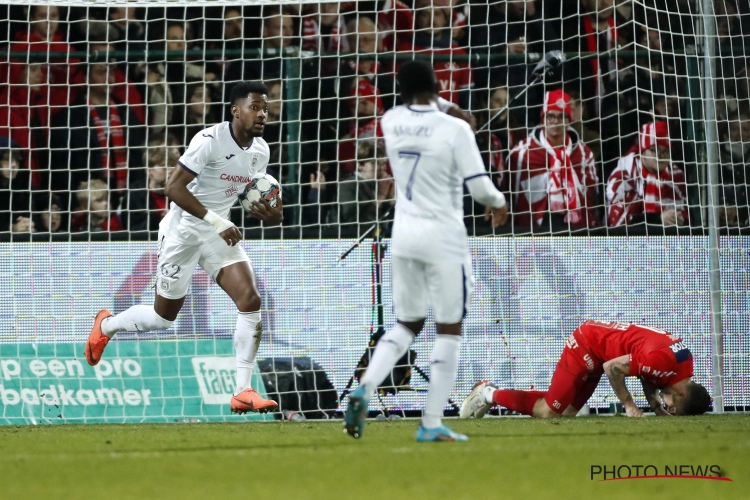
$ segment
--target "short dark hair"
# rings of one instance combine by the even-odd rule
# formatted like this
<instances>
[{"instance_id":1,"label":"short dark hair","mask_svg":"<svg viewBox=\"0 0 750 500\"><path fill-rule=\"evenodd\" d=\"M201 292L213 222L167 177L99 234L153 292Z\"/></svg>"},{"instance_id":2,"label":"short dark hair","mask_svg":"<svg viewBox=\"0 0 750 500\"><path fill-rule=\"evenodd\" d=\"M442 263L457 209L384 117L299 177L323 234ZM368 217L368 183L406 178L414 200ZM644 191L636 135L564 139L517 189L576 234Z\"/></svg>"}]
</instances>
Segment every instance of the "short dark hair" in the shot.
<instances>
[{"instance_id":1,"label":"short dark hair","mask_svg":"<svg viewBox=\"0 0 750 500\"><path fill-rule=\"evenodd\" d=\"M710 405L712 400L706 388L702 385L692 381L690 381L686 387L686 397L684 402L682 415L700 415L708 411Z\"/></svg>"},{"instance_id":2,"label":"short dark hair","mask_svg":"<svg viewBox=\"0 0 750 500\"><path fill-rule=\"evenodd\" d=\"M266 86L262 82L250 81L241 81L234 85L230 93L229 103L230 107L238 103L236 101L247 98L250 93L256 93L268 95L269 92Z\"/></svg>"},{"instance_id":3,"label":"short dark hair","mask_svg":"<svg viewBox=\"0 0 750 500\"><path fill-rule=\"evenodd\" d=\"M429 95L437 93L437 80L433 68L428 62L420 60L414 60L403 65L398 72L397 79L403 99L409 100L420 94L427 94Z\"/></svg>"}]
</instances>

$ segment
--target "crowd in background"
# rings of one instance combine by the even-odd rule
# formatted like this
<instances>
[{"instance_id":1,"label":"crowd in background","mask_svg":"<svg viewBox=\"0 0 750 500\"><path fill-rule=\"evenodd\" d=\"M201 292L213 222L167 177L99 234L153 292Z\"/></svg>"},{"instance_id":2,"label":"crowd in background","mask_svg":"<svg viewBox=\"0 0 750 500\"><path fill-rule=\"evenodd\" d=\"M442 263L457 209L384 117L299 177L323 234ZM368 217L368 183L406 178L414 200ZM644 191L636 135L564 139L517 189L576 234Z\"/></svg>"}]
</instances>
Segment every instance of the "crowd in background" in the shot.
<instances>
[{"instance_id":1,"label":"crowd in background","mask_svg":"<svg viewBox=\"0 0 750 500\"><path fill-rule=\"evenodd\" d=\"M696 150L695 113L701 113L700 89L689 75L690 55L702 19L691 0L518 0L514 1L388 0L257 7L98 8L43 6L4 6L5 18L0 24L9 54L0 63L0 233L129 231L134 234L156 230L169 205L163 191L170 172L196 132L227 118L229 89L238 80L263 80L269 89L268 123L264 135L272 150L269 171L284 185L285 224L313 227L358 227L384 216L394 203L394 188L384 150L379 117L399 102L395 74L405 54L432 58L441 96L462 110L474 127L487 169L511 203L513 231L534 230L573 232L643 223L667 226L705 225L695 207L706 205L706 174ZM714 0L720 56L716 63L716 114L719 121L721 226L750 228L750 53L743 45L743 34L750 34L750 4L733 0ZM526 88L535 55L552 50L578 54L543 85L533 86L502 113L497 113ZM482 224L481 211L467 197L466 210L471 225ZM237 209L232 215L238 226L259 225Z\"/></svg>"}]
</instances>

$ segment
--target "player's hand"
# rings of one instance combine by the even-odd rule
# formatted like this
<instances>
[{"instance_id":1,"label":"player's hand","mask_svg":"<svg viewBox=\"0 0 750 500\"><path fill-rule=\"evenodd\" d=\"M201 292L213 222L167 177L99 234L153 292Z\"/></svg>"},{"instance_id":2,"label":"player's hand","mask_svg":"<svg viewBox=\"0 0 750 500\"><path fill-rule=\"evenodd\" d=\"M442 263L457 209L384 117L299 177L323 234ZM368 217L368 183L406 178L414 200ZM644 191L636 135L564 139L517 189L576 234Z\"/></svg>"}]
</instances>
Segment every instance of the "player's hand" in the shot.
<instances>
[{"instance_id":1,"label":"player's hand","mask_svg":"<svg viewBox=\"0 0 750 500\"><path fill-rule=\"evenodd\" d=\"M458 106L453 106L447 110L446 113L447 114L465 121L471 126L473 131L476 132L477 128L477 121L475 117L469 112L464 110Z\"/></svg>"},{"instance_id":2,"label":"player's hand","mask_svg":"<svg viewBox=\"0 0 750 500\"><path fill-rule=\"evenodd\" d=\"M233 225L233 226L220 233L220 237L230 246L234 246L242 240L242 235L237 227Z\"/></svg>"},{"instance_id":3,"label":"player's hand","mask_svg":"<svg viewBox=\"0 0 750 500\"><path fill-rule=\"evenodd\" d=\"M634 405L629 405L625 406L625 412L627 417L644 417L643 413L638 407L633 404Z\"/></svg>"},{"instance_id":4,"label":"player's hand","mask_svg":"<svg viewBox=\"0 0 750 500\"><path fill-rule=\"evenodd\" d=\"M274 209L267 200L263 199L252 203L252 208L250 211L250 215L264 222L268 222L274 224L280 224L283 220L283 205L280 195L277 198L277 205Z\"/></svg>"},{"instance_id":5,"label":"player's hand","mask_svg":"<svg viewBox=\"0 0 750 500\"><path fill-rule=\"evenodd\" d=\"M498 209L498 208L487 207L485 212L485 216L484 220L486 221L492 219L492 228L496 228L506 224L508 220L508 206L506 205L503 207Z\"/></svg>"},{"instance_id":6,"label":"player's hand","mask_svg":"<svg viewBox=\"0 0 750 500\"><path fill-rule=\"evenodd\" d=\"M656 416L673 416L672 414L668 412L666 408L665 408L660 404L657 405L652 407Z\"/></svg>"}]
</instances>

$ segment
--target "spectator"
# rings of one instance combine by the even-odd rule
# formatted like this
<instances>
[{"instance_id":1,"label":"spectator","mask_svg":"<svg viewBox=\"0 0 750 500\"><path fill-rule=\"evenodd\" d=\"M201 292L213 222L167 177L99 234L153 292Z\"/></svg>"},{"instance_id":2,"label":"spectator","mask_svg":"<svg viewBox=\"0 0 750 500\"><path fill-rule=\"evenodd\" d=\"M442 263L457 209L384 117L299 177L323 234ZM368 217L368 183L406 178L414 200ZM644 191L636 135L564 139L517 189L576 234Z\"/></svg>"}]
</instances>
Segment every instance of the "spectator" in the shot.
<instances>
[{"instance_id":1,"label":"spectator","mask_svg":"<svg viewBox=\"0 0 750 500\"><path fill-rule=\"evenodd\" d=\"M537 9L535 1L530 0L514 0L502 2L491 2L472 5L472 18L481 20L470 28L470 43L473 53L485 55L506 53L512 56L528 53L543 53L561 48L560 29L552 22L543 20L541 9ZM525 84L527 71L524 64L510 60L507 65L494 65L486 69L477 69L476 79L480 82L492 81L514 86Z\"/></svg>"},{"instance_id":2,"label":"spectator","mask_svg":"<svg viewBox=\"0 0 750 500\"><path fill-rule=\"evenodd\" d=\"M87 92L80 95L72 106L59 112L52 123L51 141L52 153L50 189L63 193L72 191L73 187L92 179L108 180L113 189L120 191L128 186L128 167L137 168L140 162L139 149L143 143L142 130L134 112L109 92L114 81L114 76L106 63L90 64Z\"/></svg>"},{"instance_id":3,"label":"spectator","mask_svg":"<svg viewBox=\"0 0 750 500\"><path fill-rule=\"evenodd\" d=\"M49 163L49 119L65 106L67 92L60 86L50 86L45 83L46 73L44 64L10 62L9 84L0 91L0 135L11 137L22 149L26 165L31 169L33 187L38 188L43 187Z\"/></svg>"},{"instance_id":4,"label":"spectator","mask_svg":"<svg viewBox=\"0 0 750 500\"><path fill-rule=\"evenodd\" d=\"M132 54L132 52L146 51L145 32L145 24L137 18L135 7L111 7L109 10L109 30L115 49L126 53L124 59L128 64L127 70L124 72L126 77L134 81L142 81L145 74L145 65L142 61L146 59L144 56Z\"/></svg>"},{"instance_id":5,"label":"spectator","mask_svg":"<svg viewBox=\"0 0 750 500\"><path fill-rule=\"evenodd\" d=\"M244 52L247 47L244 35L244 23L241 8L235 7L229 7L224 11L222 31L222 38L221 42L212 44L211 48L215 50L218 49L225 51L223 55L209 66L218 79L222 80L227 83L233 83L242 80L246 64ZM225 53L228 51L240 51L240 53L229 55ZM222 100L227 101L228 97Z\"/></svg>"},{"instance_id":6,"label":"spectator","mask_svg":"<svg viewBox=\"0 0 750 500\"><path fill-rule=\"evenodd\" d=\"M580 95L576 89L568 93L571 99L570 105L571 107L572 121L570 125L578 134L583 141L591 150L597 163L601 162L601 139L600 134L589 128L590 122L588 116L585 116L586 108L581 104Z\"/></svg>"},{"instance_id":7,"label":"spectator","mask_svg":"<svg viewBox=\"0 0 750 500\"><path fill-rule=\"evenodd\" d=\"M375 23L372 19L364 16L350 19L346 26L347 32L346 37L348 44L357 55L355 59L349 59L344 62L345 68L341 71L342 75L352 74L359 78L366 78L378 88L382 97L384 105L384 110L388 110L395 104L396 96L396 83L392 73L385 71L380 62L374 59L359 59L358 54L374 54L383 52L383 44Z\"/></svg>"},{"instance_id":8,"label":"spectator","mask_svg":"<svg viewBox=\"0 0 750 500\"><path fill-rule=\"evenodd\" d=\"M95 179L88 182L81 182L76 193L76 197L78 204L77 209L71 220L71 232L99 232L118 231L122 229L119 218L116 213L110 211L108 186L103 180Z\"/></svg>"},{"instance_id":9,"label":"spectator","mask_svg":"<svg viewBox=\"0 0 750 500\"><path fill-rule=\"evenodd\" d=\"M724 207L722 215L722 224L732 227L737 226L745 228L750 227L750 112L744 110L739 115L739 120L729 120L727 131L723 138L721 151L722 173L721 181L723 186L722 191Z\"/></svg>"},{"instance_id":10,"label":"spectator","mask_svg":"<svg viewBox=\"0 0 750 500\"><path fill-rule=\"evenodd\" d=\"M9 231L15 233L34 232L34 223L30 216L30 182L28 170L21 168L22 162L22 156L18 144L8 137L0 137L0 233Z\"/></svg>"},{"instance_id":11,"label":"spectator","mask_svg":"<svg viewBox=\"0 0 750 500\"><path fill-rule=\"evenodd\" d=\"M372 140L383 136L380 126L379 118L383 113L383 106L380 91L366 79L361 79L355 82L356 86L352 89L349 104L353 117L350 122L349 134L339 142L339 168L348 173L353 173L356 166L354 161L359 144L363 141Z\"/></svg>"},{"instance_id":12,"label":"spectator","mask_svg":"<svg viewBox=\"0 0 750 500\"><path fill-rule=\"evenodd\" d=\"M308 51L327 54L346 53L350 52L351 48L345 35L347 29L340 11L343 10L341 2L323 2L319 4L306 4L309 11L302 21L302 49Z\"/></svg>"},{"instance_id":13,"label":"spectator","mask_svg":"<svg viewBox=\"0 0 750 500\"><path fill-rule=\"evenodd\" d=\"M588 108L582 113L592 119L592 127L602 135L602 155L605 172L611 171L618 160L638 130L638 116L632 90L635 80L632 69L614 57L594 57L571 62L563 68L563 78L565 82L575 82L583 99L582 104ZM604 54L614 49L631 50L635 32L632 21L626 22L615 9L615 0L581 0L582 15L574 16L565 36L564 51L569 52L587 52ZM602 134L611 130L618 133Z\"/></svg>"},{"instance_id":14,"label":"spectator","mask_svg":"<svg viewBox=\"0 0 750 500\"><path fill-rule=\"evenodd\" d=\"M521 130L513 124L513 116L510 109L506 109L502 113L497 114L508 105L509 92L508 87L503 86L499 86L490 91L489 99L486 105L481 107L487 109L487 113L481 124L485 124L487 120L491 120L488 129L495 135L502 145L503 157L506 157L510 150L514 148L520 138L523 134Z\"/></svg>"},{"instance_id":15,"label":"spectator","mask_svg":"<svg viewBox=\"0 0 750 500\"><path fill-rule=\"evenodd\" d=\"M170 134L175 136L178 144L184 147L186 147L197 133L222 120L219 112L213 104L212 98L208 88L204 83L193 83L186 86L186 102L184 107L178 109L179 114L184 114L184 118L179 120L175 119L178 124L170 127Z\"/></svg>"},{"instance_id":16,"label":"spectator","mask_svg":"<svg viewBox=\"0 0 750 500\"><path fill-rule=\"evenodd\" d=\"M339 223L368 223L379 219L393 206L395 194L393 177L388 173L384 142L380 141L369 140L361 143L358 149L357 168L354 175L340 182L338 200L340 213L339 218Z\"/></svg>"},{"instance_id":17,"label":"spectator","mask_svg":"<svg viewBox=\"0 0 750 500\"><path fill-rule=\"evenodd\" d=\"M215 73L207 72L204 65L188 61L185 53L187 49L186 40L186 28L184 23L172 23L167 26L166 39L166 51L173 53L167 59L163 74L170 86L170 91L175 104L182 104L187 102L185 86L188 82L212 82L217 79Z\"/></svg>"},{"instance_id":18,"label":"spectator","mask_svg":"<svg viewBox=\"0 0 750 500\"><path fill-rule=\"evenodd\" d=\"M112 45L104 41L94 41L89 46L89 50L93 53L101 54L97 61L113 63L109 65L109 70L112 74L112 79L114 82L110 87L110 93L120 101L126 104L130 107L141 124L145 123L146 115L145 105L143 103L143 99L137 87L127 76L125 72L121 70L121 65L114 64L116 60L108 56Z\"/></svg>"},{"instance_id":19,"label":"spectator","mask_svg":"<svg viewBox=\"0 0 750 500\"><path fill-rule=\"evenodd\" d=\"M547 230L560 228L581 229L598 225L594 210L599 181L592 152L569 125L572 120L569 96L561 90L546 92L542 114L542 124L534 128L526 139L520 142L512 151L509 160L509 167L512 173L516 199L515 214L517 224Z\"/></svg>"},{"instance_id":20,"label":"spectator","mask_svg":"<svg viewBox=\"0 0 750 500\"><path fill-rule=\"evenodd\" d=\"M414 23L414 15L410 7L405 3L399 0L387 0L382 10L378 15L377 22L379 31L383 36L383 42L385 50L389 51L393 51L399 43L410 43L413 39Z\"/></svg>"},{"instance_id":21,"label":"spectator","mask_svg":"<svg viewBox=\"0 0 750 500\"><path fill-rule=\"evenodd\" d=\"M63 224L62 203L59 197L55 194L41 193L37 193L34 197L33 207L35 215L34 221L36 232L45 233L59 233L64 226Z\"/></svg>"},{"instance_id":22,"label":"spectator","mask_svg":"<svg viewBox=\"0 0 750 500\"><path fill-rule=\"evenodd\" d=\"M123 225L128 227L130 231L158 231L160 222L169 210L168 200L165 194L165 188L170 170L176 163L169 153L170 148L163 143L159 146L152 146L147 148L144 154L144 163L147 168L146 178L137 178L131 185L128 195L128 210L123 212L124 218Z\"/></svg>"},{"instance_id":23,"label":"spectator","mask_svg":"<svg viewBox=\"0 0 750 500\"><path fill-rule=\"evenodd\" d=\"M687 188L682 170L671 162L669 137L667 122L659 121L641 126L637 147L619 161L617 167L610 176L607 185L608 219L610 227L629 225L641 222L667 226L683 226L688 220L688 213L686 201Z\"/></svg>"},{"instance_id":24,"label":"spectator","mask_svg":"<svg viewBox=\"0 0 750 500\"><path fill-rule=\"evenodd\" d=\"M465 56L467 52L452 43L450 26L451 12L449 8L441 6L434 6L432 2L439 2L443 0L417 0L415 4L415 30L413 41L404 41L397 44L397 51L402 52L413 52L417 54L459 56ZM433 65L438 83L439 96L458 105L465 109L469 109L470 91L474 84L472 69L466 61L452 61L434 61Z\"/></svg>"},{"instance_id":25,"label":"spectator","mask_svg":"<svg viewBox=\"0 0 750 500\"><path fill-rule=\"evenodd\" d=\"M60 12L58 7L54 5L31 5L28 10L30 29L16 34L16 42L11 44L10 51L41 53L47 54L54 53L68 53L73 50L64 40L63 34L59 29ZM42 80L54 85L72 86L68 88L72 95L67 100L73 100L76 89L73 85L84 83L85 75L78 59L55 55L49 55L43 62L49 63L48 74Z\"/></svg>"},{"instance_id":26,"label":"spectator","mask_svg":"<svg viewBox=\"0 0 750 500\"><path fill-rule=\"evenodd\" d=\"M246 66L245 80L275 80L282 79L284 75L282 53L293 45L295 33L293 16L288 11L273 7L266 7L263 11L267 14L263 21L261 47L261 60Z\"/></svg>"}]
</instances>

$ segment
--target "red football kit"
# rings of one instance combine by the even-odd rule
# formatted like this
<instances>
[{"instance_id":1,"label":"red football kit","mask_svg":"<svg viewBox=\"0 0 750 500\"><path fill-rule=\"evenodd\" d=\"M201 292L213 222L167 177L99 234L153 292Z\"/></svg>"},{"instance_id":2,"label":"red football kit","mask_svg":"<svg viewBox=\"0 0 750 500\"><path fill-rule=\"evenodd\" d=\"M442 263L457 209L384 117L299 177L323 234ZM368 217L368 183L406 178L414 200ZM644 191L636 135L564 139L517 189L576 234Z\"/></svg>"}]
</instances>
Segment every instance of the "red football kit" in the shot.
<instances>
[{"instance_id":1,"label":"red football kit","mask_svg":"<svg viewBox=\"0 0 750 500\"><path fill-rule=\"evenodd\" d=\"M640 376L653 386L660 388L672 385L693 375L693 360L690 351L680 338L660 329L641 325L625 323L607 323L595 321L585 321L566 341L564 349L553 375L549 390L544 395L545 401L554 411L561 413L570 405L579 410L592 395L604 372L602 367L605 362L624 355L630 355L630 376Z\"/></svg>"}]
</instances>

